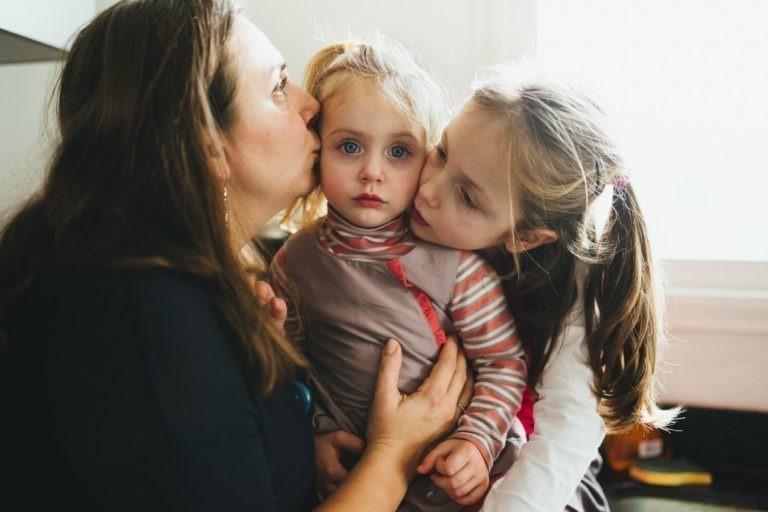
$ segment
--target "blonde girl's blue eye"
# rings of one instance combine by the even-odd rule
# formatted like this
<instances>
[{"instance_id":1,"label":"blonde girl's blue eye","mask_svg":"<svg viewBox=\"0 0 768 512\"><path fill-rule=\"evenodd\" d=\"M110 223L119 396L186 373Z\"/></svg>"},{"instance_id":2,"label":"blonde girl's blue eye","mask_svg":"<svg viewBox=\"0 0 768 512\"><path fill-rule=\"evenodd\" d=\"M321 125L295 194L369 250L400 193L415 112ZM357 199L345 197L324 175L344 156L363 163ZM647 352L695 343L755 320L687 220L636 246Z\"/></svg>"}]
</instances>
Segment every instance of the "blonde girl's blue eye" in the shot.
<instances>
[{"instance_id":1,"label":"blonde girl's blue eye","mask_svg":"<svg viewBox=\"0 0 768 512\"><path fill-rule=\"evenodd\" d=\"M402 145L396 145L390 148L388 152L390 156L396 159L400 159L404 158L410 154L408 148Z\"/></svg>"},{"instance_id":2,"label":"blonde girl's blue eye","mask_svg":"<svg viewBox=\"0 0 768 512\"><path fill-rule=\"evenodd\" d=\"M349 154L354 154L360 152L360 148L358 144L352 141L345 141L341 143L340 148L344 153Z\"/></svg>"}]
</instances>

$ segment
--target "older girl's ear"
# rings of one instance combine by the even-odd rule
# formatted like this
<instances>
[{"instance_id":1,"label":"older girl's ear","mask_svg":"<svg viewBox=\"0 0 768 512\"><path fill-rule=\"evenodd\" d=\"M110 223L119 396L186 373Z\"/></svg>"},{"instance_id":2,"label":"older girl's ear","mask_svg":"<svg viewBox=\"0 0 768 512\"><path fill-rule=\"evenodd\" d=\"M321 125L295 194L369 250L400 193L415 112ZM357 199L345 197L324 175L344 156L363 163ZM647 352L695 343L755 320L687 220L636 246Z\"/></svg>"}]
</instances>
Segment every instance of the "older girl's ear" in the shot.
<instances>
[{"instance_id":1,"label":"older girl's ear","mask_svg":"<svg viewBox=\"0 0 768 512\"><path fill-rule=\"evenodd\" d=\"M516 238L510 238L505 243L505 248L511 253L518 253L530 250L540 246L555 242L558 238L554 231L545 229L539 229L537 230L528 230L517 234Z\"/></svg>"}]
</instances>

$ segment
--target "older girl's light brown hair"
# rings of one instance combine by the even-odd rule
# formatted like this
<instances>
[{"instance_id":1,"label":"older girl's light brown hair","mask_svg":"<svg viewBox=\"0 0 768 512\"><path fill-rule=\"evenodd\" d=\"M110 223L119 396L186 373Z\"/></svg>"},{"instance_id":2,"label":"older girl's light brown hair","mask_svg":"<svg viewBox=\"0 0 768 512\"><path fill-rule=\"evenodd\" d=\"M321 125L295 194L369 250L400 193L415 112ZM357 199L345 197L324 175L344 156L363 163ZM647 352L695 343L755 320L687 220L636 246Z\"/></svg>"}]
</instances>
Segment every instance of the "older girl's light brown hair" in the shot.
<instances>
[{"instance_id":1,"label":"older girl's light brown hair","mask_svg":"<svg viewBox=\"0 0 768 512\"><path fill-rule=\"evenodd\" d=\"M593 389L609 431L619 431L641 422L665 427L678 410L665 411L658 408L654 378L663 337L661 296L645 222L620 148L610 130L607 117L596 101L579 87L566 81L537 76L520 80L509 66L491 69L476 83L471 101L474 108L505 121L509 143L506 149L509 177L519 183L520 198L517 207L522 217L510 220L510 239L527 230L548 229L557 233L557 241L520 254L509 255L510 290L516 318L531 331L532 367L529 372L529 384L534 387L563 333L579 294L579 283L586 283L581 291L589 350L589 362L594 374ZM595 223L595 201L605 195L610 195L610 212L604 227Z\"/></svg>"},{"instance_id":2,"label":"older girl's light brown hair","mask_svg":"<svg viewBox=\"0 0 768 512\"><path fill-rule=\"evenodd\" d=\"M223 159L211 159L211 148L217 146L234 117L233 102L239 77L229 46L236 8L229 0L137 0L120 2L100 14L79 33L68 55L57 88L60 137L43 188L11 220L0 237L0 326L7 307L44 273L64 269L160 265L194 275L211 295L244 359L257 394L266 394L293 376L295 367L304 361L293 346L271 326L268 313L254 301L242 262L232 249L225 220L224 188L214 169Z\"/></svg>"}]
</instances>

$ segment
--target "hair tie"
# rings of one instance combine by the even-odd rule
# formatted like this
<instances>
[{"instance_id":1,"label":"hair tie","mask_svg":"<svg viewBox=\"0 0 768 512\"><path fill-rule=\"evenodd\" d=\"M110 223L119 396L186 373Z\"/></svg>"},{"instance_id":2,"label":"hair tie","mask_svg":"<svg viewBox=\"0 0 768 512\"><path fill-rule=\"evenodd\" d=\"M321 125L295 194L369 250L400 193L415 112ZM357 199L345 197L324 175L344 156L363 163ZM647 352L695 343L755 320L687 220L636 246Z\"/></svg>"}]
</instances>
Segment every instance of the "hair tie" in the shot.
<instances>
[{"instance_id":1,"label":"hair tie","mask_svg":"<svg viewBox=\"0 0 768 512\"><path fill-rule=\"evenodd\" d=\"M613 177L612 182L613 186L621 189L625 189L630 181L630 177L626 175L622 174L617 174Z\"/></svg>"}]
</instances>

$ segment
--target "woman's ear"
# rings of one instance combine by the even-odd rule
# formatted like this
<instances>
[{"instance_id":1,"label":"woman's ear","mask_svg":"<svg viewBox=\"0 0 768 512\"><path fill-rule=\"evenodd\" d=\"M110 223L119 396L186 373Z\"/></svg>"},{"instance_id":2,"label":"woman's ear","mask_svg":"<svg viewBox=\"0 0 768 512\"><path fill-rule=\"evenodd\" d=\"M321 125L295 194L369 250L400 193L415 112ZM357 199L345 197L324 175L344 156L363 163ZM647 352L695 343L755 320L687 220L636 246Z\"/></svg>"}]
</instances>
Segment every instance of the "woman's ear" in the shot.
<instances>
[{"instance_id":1,"label":"woman's ear","mask_svg":"<svg viewBox=\"0 0 768 512\"><path fill-rule=\"evenodd\" d=\"M529 230L519 233L516 238L510 238L505 243L506 250L512 253L518 253L529 250L554 242L558 239L557 235L554 231L545 229L539 229L537 230Z\"/></svg>"},{"instance_id":2,"label":"woman's ear","mask_svg":"<svg viewBox=\"0 0 768 512\"><path fill-rule=\"evenodd\" d=\"M212 134L204 134L203 143L206 156L215 175L222 181L226 181L229 177L230 171L227 162L226 155L225 142L220 136Z\"/></svg>"}]
</instances>

